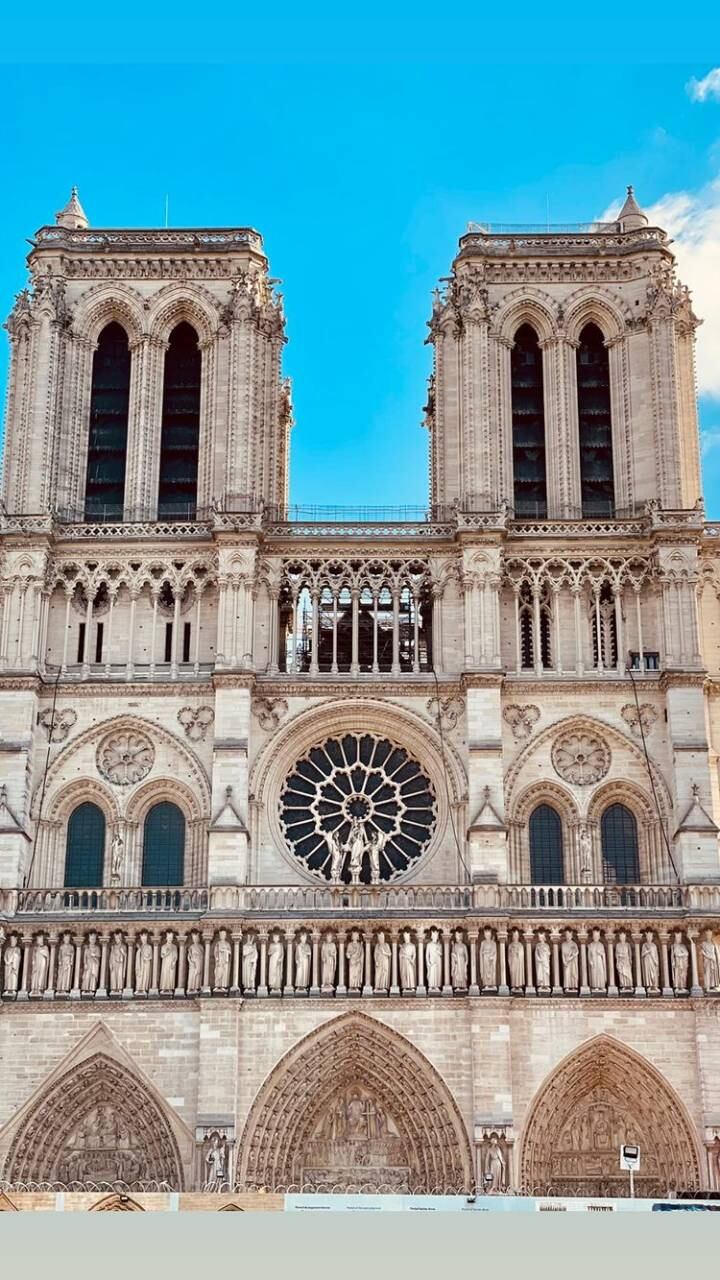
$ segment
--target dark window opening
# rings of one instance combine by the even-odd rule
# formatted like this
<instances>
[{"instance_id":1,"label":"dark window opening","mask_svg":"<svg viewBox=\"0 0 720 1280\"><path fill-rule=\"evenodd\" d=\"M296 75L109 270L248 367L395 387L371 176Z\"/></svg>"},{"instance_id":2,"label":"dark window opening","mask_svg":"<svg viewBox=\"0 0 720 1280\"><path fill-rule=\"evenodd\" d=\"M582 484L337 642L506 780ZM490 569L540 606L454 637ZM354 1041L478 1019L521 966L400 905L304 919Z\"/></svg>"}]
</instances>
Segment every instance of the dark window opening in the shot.
<instances>
[{"instance_id":1,"label":"dark window opening","mask_svg":"<svg viewBox=\"0 0 720 1280\"><path fill-rule=\"evenodd\" d=\"M608 583L604 583L600 591L599 608L593 596L591 605L592 616L593 659L596 669L600 666L600 656L604 670L616 667L618 659L616 606L612 589Z\"/></svg>"},{"instance_id":2,"label":"dark window opening","mask_svg":"<svg viewBox=\"0 0 720 1280\"><path fill-rule=\"evenodd\" d=\"M158 518L166 520L194 519L196 514L201 372L201 357L196 331L183 321L172 331L165 359L158 503Z\"/></svg>"},{"instance_id":3,"label":"dark window opening","mask_svg":"<svg viewBox=\"0 0 720 1280\"><path fill-rule=\"evenodd\" d=\"M548 804L539 804L531 814L529 824L530 860L531 880L533 884L560 885L564 883L564 862L562 828L561 820L556 810Z\"/></svg>"},{"instance_id":4,"label":"dark window opening","mask_svg":"<svg viewBox=\"0 0 720 1280\"><path fill-rule=\"evenodd\" d=\"M79 624L78 631L77 663L82 663L84 660L85 650L86 624L83 622Z\"/></svg>"},{"instance_id":5,"label":"dark window opening","mask_svg":"<svg viewBox=\"0 0 720 1280\"><path fill-rule=\"evenodd\" d=\"M637 825L635 817L627 807L621 804L613 804L604 811L601 821L601 837L604 879L606 883L623 884L639 884L640 878Z\"/></svg>"},{"instance_id":6,"label":"dark window opening","mask_svg":"<svg viewBox=\"0 0 720 1280\"><path fill-rule=\"evenodd\" d=\"M180 809L172 802L161 802L152 807L148 813L144 825L142 881L143 886L178 886L183 885L185 840L185 818Z\"/></svg>"},{"instance_id":7,"label":"dark window opening","mask_svg":"<svg viewBox=\"0 0 720 1280\"><path fill-rule=\"evenodd\" d=\"M131 358L127 335L120 325L114 322L102 329L93 358L85 500L85 521L121 521L123 517L126 463Z\"/></svg>"},{"instance_id":8,"label":"dark window opening","mask_svg":"<svg viewBox=\"0 0 720 1280\"><path fill-rule=\"evenodd\" d=\"M531 586L524 582L520 588L519 603L520 647L520 665L522 669L533 669L535 665L535 604ZM546 586L540 592L540 651L541 665L543 669L552 669L551 633L551 625L552 617L549 592Z\"/></svg>"},{"instance_id":9,"label":"dark window opening","mask_svg":"<svg viewBox=\"0 0 720 1280\"><path fill-rule=\"evenodd\" d=\"M359 673L392 672L394 647L394 603L391 591L383 586L375 597L368 587L360 592L357 605L357 664ZM349 672L352 666L353 648L353 603L350 588L342 588L334 594L326 588L319 593L317 630L318 644L317 666L320 672ZM416 598L408 587L401 589L398 600L397 635L397 659L400 672L432 671L432 595L428 586L421 586ZM289 585L281 590L279 603L280 639L279 665L282 671L308 672L312 664L313 624L313 607L309 590L303 587L298 594L295 606Z\"/></svg>"},{"instance_id":10,"label":"dark window opening","mask_svg":"<svg viewBox=\"0 0 720 1280\"><path fill-rule=\"evenodd\" d=\"M173 630L173 624L168 622L165 627L164 660L167 663L171 662L172 658Z\"/></svg>"},{"instance_id":11,"label":"dark window opening","mask_svg":"<svg viewBox=\"0 0 720 1280\"><path fill-rule=\"evenodd\" d=\"M103 647L104 623L98 623L96 629L95 662L98 664L102 662L103 654Z\"/></svg>"},{"instance_id":12,"label":"dark window opening","mask_svg":"<svg viewBox=\"0 0 720 1280\"><path fill-rule=\"evenodd\" d=\"M183 629L183 650L182 659L183 663L189 663L190 659L191 637L191 623L185 622Z\"/></svg>"},{"instance_id":13,"label":"dark window opening","mask_svg":"<svg viewBox=\"0 0 720 1280\"><path fill-rule=\"evenodd\" d=\"M64 881L65 887L81 888L101 887L103 882L103 872L106 823L102 811L94 804L87 802L77 807L72 813L68 822Z\"/></svg>"},{"instance_id":14,"label":"dark window opening","mask_svg":"<svg viewBox=\"0 0 720 1280\"><path fill-rule=\"evenodd\" d=\"M612 516L614 512L614 488L609 360L602 333L593 323L584 326L576 356L582 512L583 516Z\"/></svg>"},{"instance_id":15,"label":"dark window opening","mask_svg":"<svg viewBox=\"0 0 720 1280\"><path fill-rule=\"evenodd\" d=\"M547 513L545 422L542 355L537 336L530 325L523 324L515 336L515 341L511 354L511 380L514 498L515 517L545 518Z\"/></svg>"},{"instance_id":16,"label":"dark window opening","mask_svg":"<svg viewBox=\"0 0 720 1280\"><path fill-rule=\"evenodd\" d=\"M630 656L630 664L632 670L659 670L660 666L660 658L658 652L650 651L645 651L642 656L642 663L641 665L640 654L638 651L631 651Z\"/></svg>"}]
</instances>

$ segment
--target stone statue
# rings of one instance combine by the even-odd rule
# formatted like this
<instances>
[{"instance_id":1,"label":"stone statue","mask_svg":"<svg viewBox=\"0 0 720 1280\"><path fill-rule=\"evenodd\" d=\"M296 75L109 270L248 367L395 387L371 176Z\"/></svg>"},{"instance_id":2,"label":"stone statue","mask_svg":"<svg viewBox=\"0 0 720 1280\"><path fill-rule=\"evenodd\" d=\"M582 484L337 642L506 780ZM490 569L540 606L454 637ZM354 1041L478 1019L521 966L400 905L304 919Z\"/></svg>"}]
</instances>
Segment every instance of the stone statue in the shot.
<instances>
[{"instance_id":1,"label":"stone statue","mask_svg":"<svg viewBox=\"0 0 720 1280\"><path fill-rule=\"evenodd\" d=\"M341 883L342 879L343 864L345 855L337 829L332 832L324 832L324 839L330 855L330 883L337 884Z\"/></svg>"},{"instance_id":2,"label":"stone statue","mask_svg":"<svg viewBox=\"0 0 720 1280\"><path fill-rule=\"evenodd\" d=\"M165 931L165 939L160 951L161 960L159 990L164 993L175 991L178 954L178 948L174 940L173 931Z\"/></svg>"},{"instance_id":3,"label":"stone statue","mask_svg":"<svg viewBox=\"0 0 720 1280\"><path fill-rule=\"evenodd\" d=\"M361 989L363 981L364 965L364 945L357 930L353 930L346 949L346 953L348 965L348 990L357 991Z\"/></svg>"},{"instance_id":4,"label":"stone statue","mask_svg":"<svg viewBox=\"0 0 720 1280\"><path fill-rule=\"evenodd\" d=\"M717 945L714 940L713 929L707 928L699 948L703 964L703 985L705 991L715 991L720 985L720 956Z\"/></svg>"},{"instance_id":5,"label":"stone statue","mask_svg":"<svg viewBox=\"0 0 720 1280\"><path fill-rule=\"evenodd\" d=\"M480 975L483 988L494 990L497 986L497 945L490 928L486 926L483 931L483 939L480 945Z\"/></svg>"},{"instance_id":6,"label":"stone statue","mask_svg":"<svg viewBox=\"0 0 720 1280\"><path fill-rule=\"evenodd\" d=\"M550 974L551 952L550 945L547 941L545 931L541 929L537 933L537 941L535 947L535 966L536 986L538 990L550 990L551 986Z\"/></svg>"},{"instance_id":7,"label":"stone statue","mask_svg":"<svg viewBox=\"0 0 720 1280\"><path fill-rule=\"evenodd\" d=\"M227 990L230 984L230 976L232 953L232 943L228 940L226 929L219 929L218 937L213 946L214 974L214 989L220 991Z\"/></svg>"},{"instance_id":8,"label":"stone statue","mask_svg":"<svg viewBox=\"0 0 720 1280\"><path fill-rule=\"evenodd\" d=\"M437 928L433 928L430 932L430 937L426 944L425 951L427 989L433 991L441 990L442 983L442 971L443 949Z\"/></svg>"},{"instance_id":9,"label":"stone statue","mask_svg":"<svg viewBox=\"0 0 720 1280\"><path fill-rule=\"evenodd\" d=\"M417 947L412 939L410 931L404 930L402 934L402 939L399 949L399 965L400 985L402 990L415 990L417 986Z\"/></svg>"},{"instance_id":10,"label":"stone statue","mask_svg":"<svg viewBox=\"0 0 720 1280\"><path fill-rule=\"evenodd\" d=\"M676 930L673 936L673 942L670 949L673 984L674 990L681 991L687 990L687 982L689 958L689 951L683 940L682 931Z\"/></svg>"},{"instance_id":11,"label":"stone statue","mask_svg":"<svg viewBox=\"0 0 720 1280\"><path fill-rule=\"evenodd\" d=\"M658 949L653 939L653 931L649 928L645 934L645 940L642 945L641 954L643 981L646 990L659 990L659 958Z\"/></svg>"},{"instance_id":12,"label":"stone statue","mask_svg":"<svg viewBox=\"0 0 720 1280\"><path fill-rule=\"evenodd\" d=\"M114 993L121 993L125 986L125 982L127 959L127 947L124 941L122 932L118 931L113 934L113 942L110 949L109 965L110 983L110 990Z\"/></svg>"},{"instance_id":13,"label":"stone statue","mask_svg":"<svg viewBox=\"0 0 720 1280\"><path fill-rule=\"evenodd\" d=\"M301 930L295 949L295 990L307 990L310 985L310 975L312 950L305 930Z\"/></svg>"},{"instance_id":14,"label":"stone statue","mask_svg":"<svg viewBox=\"0 0 720 1280\"><path fill-rule=\"evenodd\" d=\"M525 958L523 945L519 937L519 930L513 929L511 940L508 946L508 966L511 990L517 991L523 989L525 985Z\"/></svg>"},{"instance_id":15,"label":"stone statue","mask_svg":"<svg viewBox=\"0 0 720 1280\"><path fill-rule=\"evenodd\" d=\"M629 990L633 988L633 974L632 951L631 945L627 940L625 930L620 930L615 947L615 961L619 990Z\"/></svg>"},{"instance_id":16,"label":"stone statue","mask_svg":"<svg viewBox=\"0 0 720 1280\"><path fill-rule=\"evenodd\" d=\"M62 940L58 948L57 973L55 984L56 994L66 994L70 992L72 985L75 954L75 948L71 940L71 935L68 931L62 934Z\"/></svg>"},{"instance_id":17,"label":"stone statue","mask_svg":"<svg viewBox=\"0 0 720 1280\"><path fill-rule=\"evenodd\" d=\"M243 990L248 991L255 991L258 957L258 950L255 935L245 935L242 951L242 970Z\"/></svg>"},{"instance_id":18,"label":"stone statue","mask_svg":"<svg viewBox=\"0 0 720 1280\"><path fill-rule=\"evenodd\" d=\"M580 873L581 879L583 883L589 883L592 877L592 839L589 827L584 824L580 826L578 840L578 846Z\"/></svg>"},{"instance_id":19,"label":"stone statue","mask_svg":"<svg viewBox=\"0 0 720 1280\"><path fill-rule=\"evenodd\" d=\"M141 931L136 948L135 961L135 994L140 995L147 994L150 986L153 954L153 949L148 940L148 935L147 931Z\"/></svg>"},{"instance_id":20,"label":"stone statue","mask_svg":"<svg viewBox=\"0 0 720 1280\"><path fill-rule=\"evenodd\" d=\"M350 884L359 884L362 868L363 858L366 847L366 840L364 826L358 817L352 817L351 828L346 848L349 855Z\"/></svg>"},{"instance_id":21,"label":"stone statue","mask_svg":"<svg viewBox=\"0 0 720 1280\"><path fill-rule=\"evenodd\" d=\"M192 931L190 942L187 949L187 978L186 989L188 994L197 992L201 990L204 964L204 950L198 931Z\"/></svg>"},{"instance_id":22,"label":"stone statue","mask_svg":"<svg viewBox=\"0 0 720 1280\"><path fill-rule=\"evenodd\" d=\"M119 830L116 830L113 836L111 844L111 878L113 883L119 883L121 878L121 871L124 858L124 842Z\"/></svg>"},{"instance_id":23,"label":"stone statue","mask_svg":"<svg viewBox=\"0 0 720 1280\"><path fill-rule=\"evenodd\" d=\"M279 934L276 930L272 935L268 948L268 982L270 991L281 991L282 987L284 960L284 948Z\"/></svg>"},{"instance_id":24,"label":"stone statue","mask_svg":"<svg viewBox=\"0 0 720 1280\"><path fill-rule=\"evenodd\" d=\"M374 990L386 992L389 988L390 980L391 946L386 942L384 932L380 931L377 935L374 951Z\"/></svg>"},{"instance_id":25,"label":"stone statue","mask_svg":"<svg viewBox=\"0 0 720 1280\"><path fill-rule=\"evenodd\" d=\"M81 991L86 994L95 993L98 986L101 956L101 947L97 941L97 932L91 931L88 935L88 940L83 950L83 960L81 986Z\"/></svg>"},{"instance_id":26,"label":"stone statue","mask_svg":"<svg viewBox=\"0 0 720 1280\"><path fill-rule=\"evenodd\" d=\"M18 935L11 933L4 954L4 994L16 994L18 990L21 958L21 950L17 943Z\"/></svg>"},{"instance_id":27,"label":"stone statue","mask_svg":"<svg viewBox=\"0 0 720 1280\"><path fill-rule=\"evenodd\" d=\"M370 881L372 885L378 885L380 882L380 863L381 855L389 838L389 834L376 829L371 836L368 843L368 849L370 865Z\"/></svg>"},{"instance_id":28,"label":"stone statue","mask_svg":"<svg viewBox=\"0 0 720 1280\"><path fill-rule=\"evenodd\" d=\"M454 935L454 939L451 949L451 969L452 985L455 990L464 991L468 989L468 948L463 938L462 930L457 929Z\"/></svg>"},{"instance_id":29,"label":"stone statue","mask_svg":"<svg viewBox=\"0 0 720 1280\"><path fill-rule=\"evenodd\" d=\"M486 1193L501 1193L505 1187L505 1160L496 1134L492 1134L486 1151L483 1166L485 1189Z\"/></svg>"},{"instance_id":30,"label":"stone statue","mask_svg":"<svg viewBox=\"0 0 720 1280\"><path fill-rule=\"evenodd\" d=\"M321 947L321 987L323 991L330 991L334 989L337 964L337 946L333 935L330 931L323 941Z\"/></svg>"},{"instance_id":31,"label":"stone statue","mask_svg":"<svg viewBox=\"0 0 720 1280\"><path fill-rule=\"evenodd\" d=\"M563 985L565 990L577 991L579 987L578 965L579 947L573 936L571 931L568 927L565 931L564 939L561 945L561 952L563 963Z\"/></svg>"},{"instance_id":32,"label":"stone statue","mask_svg":"<svg viewBox=\"0 0 720 1280\"><path fill-rule=\"evenodd\" d=\"M39 933L35 940L32 951L30 990L32 994L41 994L46 990L48 976L50 952L43 933Z\"/></svg>"},{"instance_id":33,"label":"stone statue","mask_svg":"<svg viewBox=\"0 0 720 1280\"><path fill-rule=\"evenodd\" d=\"M205 1157L206 1180L204 1190L211 1192L221 1191L226 1181L227 1150L225 1142L216 1131L211 1137Z\"/></svg>"},{"instance_id":34,"label":"stone statue","mask_svg":"<svg viewBox=\"0 0 720 1280\"><path fill-rule=\"evenodd\" d=\"M607 960L605 947L598 929L593 929L591 941L588 945L588 961L589 983L591 991L607 991Z\"/></svg>"}]
</instances>

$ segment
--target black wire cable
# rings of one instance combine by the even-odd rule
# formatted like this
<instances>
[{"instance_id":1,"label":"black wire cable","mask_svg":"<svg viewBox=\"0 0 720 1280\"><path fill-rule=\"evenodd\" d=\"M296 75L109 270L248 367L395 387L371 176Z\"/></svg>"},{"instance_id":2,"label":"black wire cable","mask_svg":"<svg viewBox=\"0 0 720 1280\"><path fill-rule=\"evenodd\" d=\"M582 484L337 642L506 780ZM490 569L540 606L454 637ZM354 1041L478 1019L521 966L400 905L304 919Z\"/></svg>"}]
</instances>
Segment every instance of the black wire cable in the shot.
<instances>
[{"instance_id":1,"label":"black wire cable","mask_svg":"<svg viewBox=\"0 0 720 1280\"><path fill-rule=\"evenodd\" d=\"M472 883L470 868L464 858L456 828L450 791L444 734L442 723L442 717L440 697L440 687L438 677L433 664L430 668L435 683L437 714L436 718L441 747L441 755L447 801L451 827L459 859L466 872L468 884Z\"/></svg>"},{"instance_id":2,"label":"black wire cable","mask_svg":"<svg viewBox=\"0 0 720 1280\"><path fill-rule=\"evenodd\" d=\"M664 821L651 765L641 713L637 688L631 665L633 659L629 658L626 669L632 685L645 762L660 826L668 858L678 884L680 884L680 877L673 857L669 840Z\"/></svg>"},{"instance_id":3,"label":"black wire cable","mask_svg":"<svg viewBox=\"0 0 720 1280\"><path fill-rule=\"evenodd\" d=\"M55 716L58 688L63 666L59 665L54 685L50 724L48 728L48 744L35 830L32 852L29 864L23 880L23 887L27 887L34 863L41 820L49 766L52 742L55 725ZM46 683L42 676L41 677L42 682Z\"/></svg>"}]
</instances>

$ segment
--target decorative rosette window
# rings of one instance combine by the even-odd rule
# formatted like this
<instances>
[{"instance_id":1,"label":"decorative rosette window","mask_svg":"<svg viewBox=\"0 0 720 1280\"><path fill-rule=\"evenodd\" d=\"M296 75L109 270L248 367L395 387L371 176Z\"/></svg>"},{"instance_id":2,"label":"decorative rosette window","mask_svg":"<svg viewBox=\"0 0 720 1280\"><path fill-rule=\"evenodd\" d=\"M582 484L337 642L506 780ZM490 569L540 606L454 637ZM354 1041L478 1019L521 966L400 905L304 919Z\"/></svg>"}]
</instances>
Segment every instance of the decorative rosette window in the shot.
<instances>
[{"instance_id":1,"label":"decorative rosette window","mask_svg":"<svg viewBox=\"0 0 720 1280\"><path fill-rule=\"evenodd\" d=\"M291 851L307 871L331 883L377 884L397 879L419 859L428 846L436 825L437 807L433 786L417 761L403 748L375 734L349 734L329 739L311 750L297 763L286 782L280 797L280 823Z\"/></svg>"}]
</instances>

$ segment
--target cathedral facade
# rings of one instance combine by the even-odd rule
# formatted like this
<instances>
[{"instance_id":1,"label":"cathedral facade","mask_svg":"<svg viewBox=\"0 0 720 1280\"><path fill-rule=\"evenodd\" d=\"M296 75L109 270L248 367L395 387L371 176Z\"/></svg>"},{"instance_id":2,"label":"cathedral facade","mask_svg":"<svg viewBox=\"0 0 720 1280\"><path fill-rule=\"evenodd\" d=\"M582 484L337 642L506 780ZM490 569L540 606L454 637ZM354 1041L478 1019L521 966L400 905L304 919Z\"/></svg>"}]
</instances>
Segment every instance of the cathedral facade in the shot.
<instances>
[{"instance_id":1,"label":"cathedral facade","mask_svg":"<svg viewBox=\"0 0 720 1280\"><path fill-rule=\"evenodd\" d=\"M704 519L694 369L695 317L664 230L651 226L630 191L616 222L555 229L469 227L432 309L428 333L434 356L425 415L431 466L425 519L333 519L287 508L291 391L282 369L285 322L260 235L252 229L91 229L77 196L30 241L29 278L7 321L11 347L0 536L0 1187L212 1194L328 1190L625 1194L619 1145L640 1145L639 1193L720 1188L720 528Z\"/></svg>"}]
</instances>

